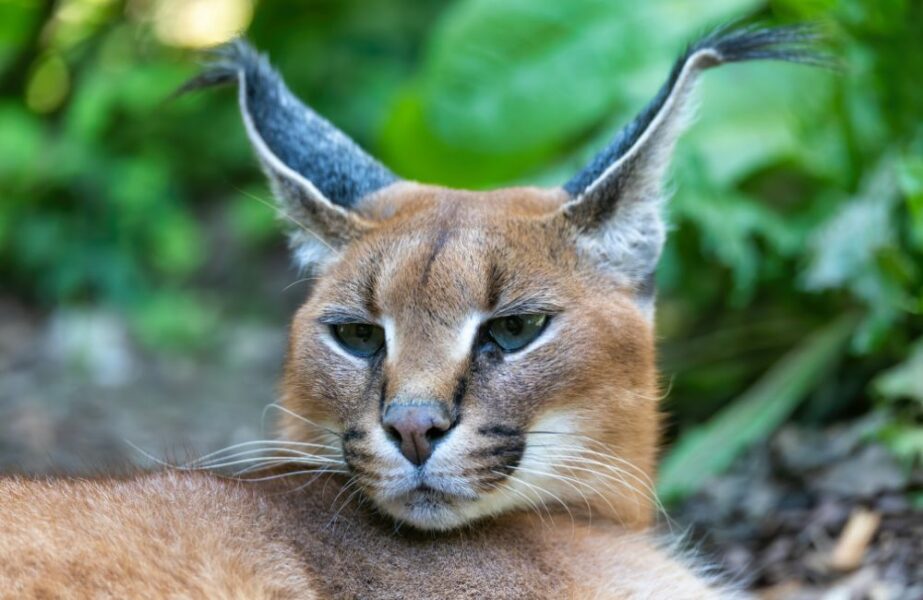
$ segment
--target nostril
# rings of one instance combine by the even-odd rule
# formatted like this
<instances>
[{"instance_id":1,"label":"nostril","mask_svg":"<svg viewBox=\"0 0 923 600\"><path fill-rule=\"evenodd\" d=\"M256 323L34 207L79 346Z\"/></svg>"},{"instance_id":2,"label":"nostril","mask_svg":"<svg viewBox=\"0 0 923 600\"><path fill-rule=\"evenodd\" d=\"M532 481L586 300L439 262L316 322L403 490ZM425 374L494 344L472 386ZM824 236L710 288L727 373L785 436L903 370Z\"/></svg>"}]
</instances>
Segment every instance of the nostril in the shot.
<instances>
[{"instance_id":1,"label":"nostril","mask_svg":"<svg viewBox=\"0 0 923 600\"><path fill-rule=\"evenodd\" d=\"M423 464L430 457L437 442L442 439L452 426L445 409L438 404L396 404L388 407L382 419L383 430L410 462L418 466Z\"/></svg>"},{"instance_id":2,"label":"nostril","mask_svg":"<svg viewBox=\"0 0 923 600\"><path fill-rule=\"evenodd\" d=\"M395 426L385 425L384 428L385 433L390 440L394 442L399 444L402 440L402 436L400 432Z\"/></svg>"},{"instance_id":3,"label":"nostril","mask_svg":"<svg viewBox=\"0 0 923 600\"><path fill-rule=\"evenodd\" d=\"M451 425L443 426L441 424L433 423L430 429L427 430L425 434L426 438L432 441L436 441L444 437L448 432L451 428Z\"/></svg>"}]
</instances>

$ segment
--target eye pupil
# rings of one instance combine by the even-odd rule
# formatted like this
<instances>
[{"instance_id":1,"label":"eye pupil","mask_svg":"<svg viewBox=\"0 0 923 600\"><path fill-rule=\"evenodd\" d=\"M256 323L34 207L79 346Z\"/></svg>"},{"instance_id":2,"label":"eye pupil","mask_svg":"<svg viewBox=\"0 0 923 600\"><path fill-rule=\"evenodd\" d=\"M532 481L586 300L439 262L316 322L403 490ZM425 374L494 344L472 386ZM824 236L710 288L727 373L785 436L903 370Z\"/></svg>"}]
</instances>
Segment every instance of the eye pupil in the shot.
<instances>
[{"instance_id":1,"label":"eye pupil","mask_svg":"<svg viewBox=\"0 0 923 600\"><path fill-rule=\"evenodd\" d=\"M543 331L548 320L548 316L543 314L522 314L502 317L489 322L487 328L487 332L491 340L504 351L513 352L524 348L537 338Z\"/></svg>"},{"instance_id":2,"label":"eye pupil","mask_svg":"<svg viewBox=\"0 0 923 600\"><path fill-rule=\"evenodd\" d=\"M524 326L523 320L517 316L512 316L504 319L504 324L506 331L512 335L519 335L522 333Z\"/></svg>"},{"instance_id":3,"label":"eye pupil","mask_svg":"<svg viewBox=\"0 0 923 600\"><path fill-rule=\"evenodd\" d=\"M344 349L357 356L365 358L373 356L384 346L384 333L381 327L366 323L346 323L333 325L331 329L336 340Z\"/></svg>"}]
</instances>

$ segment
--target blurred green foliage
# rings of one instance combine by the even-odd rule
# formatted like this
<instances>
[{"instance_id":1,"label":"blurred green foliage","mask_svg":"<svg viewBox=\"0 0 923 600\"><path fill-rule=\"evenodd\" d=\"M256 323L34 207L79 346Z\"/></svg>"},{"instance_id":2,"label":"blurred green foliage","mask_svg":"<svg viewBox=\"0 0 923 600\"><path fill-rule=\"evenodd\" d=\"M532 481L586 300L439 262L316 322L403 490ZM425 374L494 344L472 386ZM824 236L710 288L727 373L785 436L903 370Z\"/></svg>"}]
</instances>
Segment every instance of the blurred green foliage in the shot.
<instances>
[{"instance_id":1,"label":"blurred green foliage","mask_svg":"<svg viewBox=\"0 0 923 600\"><path fill-rule=\"evenodd\" d=\"M408 178L474 188L521 182L558 184L582 164L653 94L683 43L711 26L742 17L819 22L846 66L840 74L781 64L739 64L707 74L700 90L701 116L678 148L670 209L674 230L659 274L662 363L671 388L672 431L686 432L670 460L702 455L719 436L754 444L786 417L818 423L875 411L884 415L879 434L910 463L923 455L923 90L923 4L909 0L720 0L716 1L506 0L278 0L257 3L246 34L271 55L296 92ZM152 345L195 349L251 299L227 281L245 281L281 244L271 213L252 197L268 197L246 143L231 95L213 92L167 101L169 94L196 69L196 51L169 46L155 35L159 0L0 0L0 278L6 290L45 308L74 303L104 303L130 314L140 337ZM809 333L849 324L841 343L817 344Z\"/></svg>"}]
</instances>

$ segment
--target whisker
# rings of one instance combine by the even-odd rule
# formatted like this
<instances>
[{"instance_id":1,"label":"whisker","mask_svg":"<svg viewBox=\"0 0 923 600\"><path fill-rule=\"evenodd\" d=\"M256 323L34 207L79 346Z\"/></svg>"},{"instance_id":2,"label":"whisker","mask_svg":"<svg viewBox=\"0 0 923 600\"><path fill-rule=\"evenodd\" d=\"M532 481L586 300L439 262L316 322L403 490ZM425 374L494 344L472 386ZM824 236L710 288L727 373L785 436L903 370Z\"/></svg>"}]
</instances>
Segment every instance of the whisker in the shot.
<instances>
[{"instance_id":1,"label":"whisker","mask_svg":"<svg viewBox=\"0 0 923 600\"><path fill-rule=\"evenodd\" d=\"M185 466L190 467L204 466L219 461L226 460L238 457L271 452L282 452L297 456L305 457L318 456L339 456L339 448L321 445L317 445L319 449L332 450L337 454L326 454L314 452L305 452L298 449L279 446L264 445L266 446L229 453L213 453L185 463Z\"/></svg>"},{"instance_id":2,"label":"whisker","mask_svg":"<svg viewBox=\"0 0 923 600\"><path fill-rule=\"evenodd\" d=\"M576 489L581 496L588 508L590 518L592 513L588 499L584 493L574 486L579 485L589 489L592 493L600 498L607 504L611 511L613 516L617 518L620 524L624 525L624 521L620 513L616 509L607 496L588 482L582 480L577 477L570 477L564 476L558 473L548 473L544 475L555 478L559 478ZM553 469L562 467L562 465L552 463L548 466ZM612 490L619 494L619 490ZM611 483L609 486L611 490Z\"/></svg>"},{"instance_id":3,"label":"whisker","mask_svg":"<svg viewBox=\"0 0 923 600\"><path fill-rule=\"evenodd\" d=\"M123 438L123 442L128 445L147 459L163 467L170 469L183 470L182 466L169 463L155 456L144 450L126 438Z\"/></svg>"},{"instance_id":4,"label":"whisker","mask_svg":"<svg viewBox=\"0 0 923 600\"><path fill-rule=\"evenodd\" d=\"M205 461L220 454L241 448L262 444L267 446L271 445L280 446L311 447L327 447L331 449L337 448L319 444L315 444L304 442L300 442L281 440L253 440L231 445L206 454L186 463L187 465Z\"/></svg>"},{"instance_id":5,"label":"whisker","mask_svg":"<svg viewBox=\"0 0 923 600\"><path fill-rule=\"evenodd\" d=\"M649 487L653 487L653 483L648 475L638 467L629 461L621 457L611 453L602 453L578 446L567 446L569 447L560 446L564 448L578 449L581 452L591 453L609 459L622 463L631 468L641 475L646 481L645 485ZM533 431L527 433L545 434L569 436L583 439L603 448L609 449L608 445L588 435L570 432L544 431Z\"/></svg>"},{"instance_id":6,"label":"whisker","mask_svg":"<svg viewBox=\"0 0 923 600\"><path fill-rule=\"evenodd\" d=\"M277 205L261 198L251 193L236 186L232 186L239 192L256 201L268 207L284 218L290 221L298 227L315 238L335 255L339 255L339 251L334 248L318 234L296 219Z\"/></svg>"},{"instance_id":7,"label":"whisker","mask_svg":"<svg viewBox=\"0 0 923 600\"><path fill-rule=\"evenodd\" d=\"M292 465L308 465L317 464L320 466L332 466L347 469L347 465L341 461L335 460L325 464L314 461L302 461L279 458L270 458L262 463L258 463L236 470L237 475L264 470L281 466Z\"/></svg>"},{"instance_id":8,"label":"whisker","mask_svg":"<svg viewBox=\"0 0 923 600\"><path fill-rule=\"evenodd\" d=\"M617 462L631 468L633 472L627 472L610 464L594 461L597 464L611 470L614 470L635 480L647 491L647 495L650 500L655 503L657 509L666 519L672 532L672 525L670 518L657 493L653 482L649 476L641 469L626 459L615 454L600 452L586 448L578 447L572 447L582 453L586 453ZM607 445L597 440L587 438L593 443L605 449L610 449ZM635 475L635 472L641 476Z\"/></svg>"},{"instance_id":9,"label":"whisker","mask_svg":"<svg viewBox=\"0 0 923 600\"><path fill-rule=\"evenodd\" d=\"M565 482L581 496L585 503L587 508L587 516L591 517L592 513L592 509L588 499L585 494L568 480L571 479L561 475L560 474L525 468L520 466L516 468L518 470L545 477L549 477L553 479L557 479ZM548 490L543 490L564 506L574 524L574 519L573 514L564 502L559 498ZM573 481L578 481L574 479Z\"/></svg>"},{"instance_id":10,"label":"whisker","mask_svg":"<svg viewBox=\"0 0 923 600\"><path fill-rule=\"evenodd\" d=\"M207 459L198 459L185 464L190 467L204 466L212 463L239 457L271 452L286 453L289 455L301 457L310 457L314 456L325 457L341 456L337 448L329 448L327 449L337 451L336 454L327 454L315 452L306 452L293 448L269 446L227 454L217 455Z\"/></svg>"},{"instance_id":11,"label":"whisker","mask_svg":"<svg viewBox=\"0 0 923 600\"><path fill-rule=\"evenodd\" d=\"M232 466L242 464L265 463L269 461L276 461L277 463L296 464L328 464L343 465L343 461L332 459L320 459L320 457L313 457L309 460L301 458L289 457L271 456L267 457L243 458L207 466L208 467L196 467L188 468L188 470L199 471L223 469Z\"/></svg>"},{"instance_id":12,"label":"whisker","mask_svg":"<svg viewBox=\"0 0 923 600\"><path fill-rule=\"evenodd\" d=\"M331 526L336 520L349 503L354 498L356 494L361 492L362 490L361 486L350 493L336 510L328 523L325 527ZM348 489L360 481L357 476L353 476L343 487L331 503L331 507L335 507L338 498Z\"/></svg>"},{"instance_id":13,"label":"whisker","mask_svg":"<svg viewBox=\"0 0 923 600\"><path fill-rule=\"evenodd\" d=\"M550 527L548 521L547 523L540 509L544 509L550 518L551 514L543 502L537 503L522 491L514 488L508 485L500 485L493 483L486 484L501 494L514 494L518 497L523 499L527 504L530 511L535 513L544 527ZM510 477L504 474L505 478Z\"/></svg>"},{"instance_id":14,"label":"whisker","mask_svg":"<svg viewBox=\"0 0 923 600\"><path fill-rule=\"evenodd\" d=\"M320 278L314 277L305 277L292 282L284 287L281 291L283 293L287 291L298 284L303 283L310 281L315 281Z\"/></svg>"},{"instance_id":15,"label":"whisker","mask_svg":"<svg viewBox=\"0 0 923 600\"><path fill-rule=\"evenodd\" d=\"M268 481L303 475L310 474L315 474L334 473L343 474L347 473L346 471L323 469L308 469L306 470L300 470L262 477L248 478L237 478L241 481L252 482L259 482Z\"/></svg>"},{"instance_id":16,"label":"whisker","mask_svg":"<svg viewBox=\"0 0 923 600\"><path fill-rule=\"evenodd\" d=\"M318 424L303 416L298 414L275 402L274 402L267 405L264 409L264 414L271 408L276 409L308 424L318 428L342 440L342 435L339 433L333 430Z\"/></svg>"},{"instance_id":17,"label":"whisker","mask_svg":"<svg viewBox=\"0 0 923 600\"><path fill-rule=\"evenodd\" d=\"M563 460L583 465L583 467L576 467L570 464L564 466L571 469L581 470L610 480L650 500L659 514L663 516L671 533L674 526L665 508L657 495L655 490L649 482L649 478L636 466L621 457L603 453L581 447L572 447L562 446L562 450L572 449L578 451L577 455L549 455L549 458ZM645 476L643 479L630 472L620 468L615 465L588 458L579 454L587 453L625 464ZM592 468L587 468L587 465L593 465L607 469L611 473L604 473ZM640 484L642 490L628 482L625 477L630 478ZM617 488L612 488L615 492L624 497Z\"/></svg>"},{"instance_id":18,"label":"whisker","mask_svg":"<svg viewBox=\"0 0 923 600\"><path fill-rule=\"evenodd\" d=\"M536 514L544 526L548 526L541 511L543 507L550 517L550 513L542 500L540 495L538 495L539 502L537 503L525 493L510 486L501 486L497 484L490 484L496 489L510 492L515 494L526 501ZM491 473L498 476L502 476L511 480L516 481L522 484L529 485L521 479L514 476L505 474L501 472L492 470Z\"/></svg>"}]
</instances>

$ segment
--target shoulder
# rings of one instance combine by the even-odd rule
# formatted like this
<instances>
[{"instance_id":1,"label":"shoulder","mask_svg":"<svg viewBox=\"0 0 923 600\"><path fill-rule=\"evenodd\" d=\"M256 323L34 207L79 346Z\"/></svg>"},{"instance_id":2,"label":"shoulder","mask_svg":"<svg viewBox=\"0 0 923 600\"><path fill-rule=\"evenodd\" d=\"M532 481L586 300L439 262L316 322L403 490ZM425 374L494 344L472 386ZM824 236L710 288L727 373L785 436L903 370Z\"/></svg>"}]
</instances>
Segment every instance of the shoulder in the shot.
<instances>
[{"instance_id":1,"label":"shoulder","mask_svg":"<svg viewBox=\"0 0 923 600\"><path fill-rule=\"evenodd\" d=\"M17 590L22 597L68 595L129 597L153 593L164 597L189 594L211 597L295 597L294 590L311 590L310 580L284 543L273 539L269 532L272 522L270 507L255 489L208 474L163 471L122 478L83 479L11 477L0 479L0 502L5 507L0 519L0 589Z\"/></svg>"}]
</instances>

